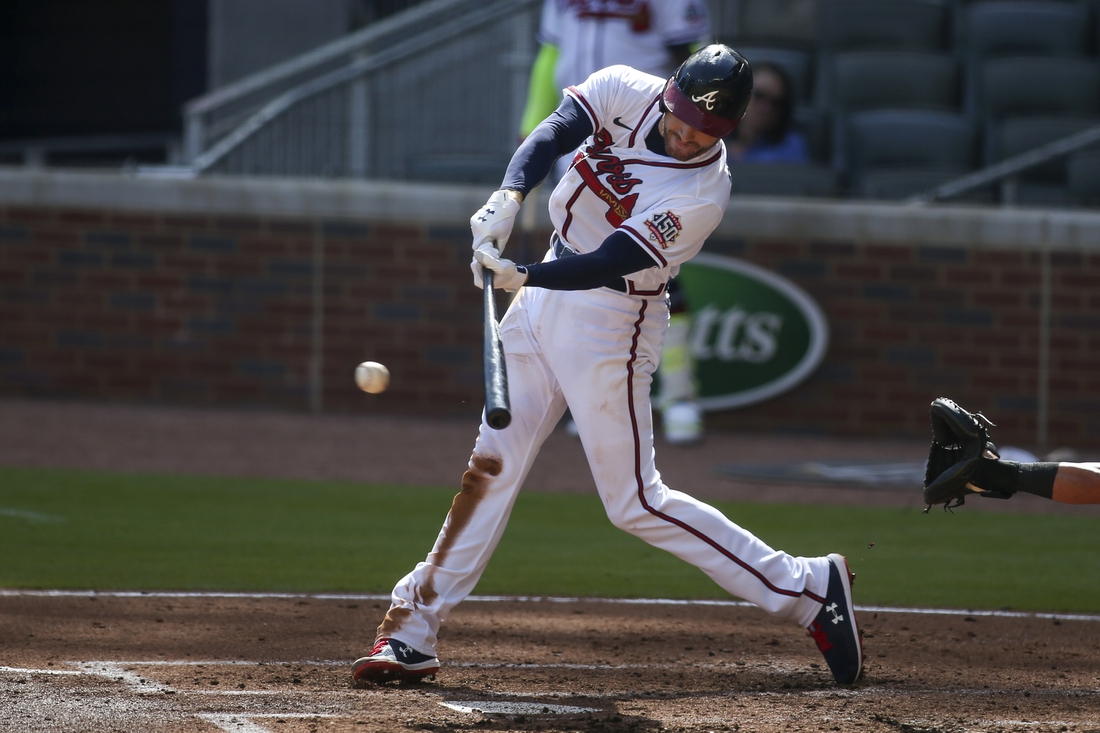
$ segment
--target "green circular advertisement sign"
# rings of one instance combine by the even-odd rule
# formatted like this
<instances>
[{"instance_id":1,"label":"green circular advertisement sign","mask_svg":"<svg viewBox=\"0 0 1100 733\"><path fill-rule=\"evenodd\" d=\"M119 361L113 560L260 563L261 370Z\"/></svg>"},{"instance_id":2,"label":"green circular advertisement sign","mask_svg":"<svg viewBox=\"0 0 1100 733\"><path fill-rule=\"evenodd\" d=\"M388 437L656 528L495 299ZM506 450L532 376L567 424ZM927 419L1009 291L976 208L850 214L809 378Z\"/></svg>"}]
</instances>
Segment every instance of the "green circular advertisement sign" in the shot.
<instances>
[{"instance_id":1,"label":"green circular advertisement sign","mask_svg":"<svg viewBox=\"0 0 1100 733\"><path fill-rule=\"evenodd\" d=\"M812 374L824 357L828 341L828 326L820 307L798 286L773 272L734 258L702 253L681 267L678 279L686 294L693 318L690 347L696 366L700 406L707 410L727 409L749 405L771 398L792 388Z\"/></svg>"}]
</instances>

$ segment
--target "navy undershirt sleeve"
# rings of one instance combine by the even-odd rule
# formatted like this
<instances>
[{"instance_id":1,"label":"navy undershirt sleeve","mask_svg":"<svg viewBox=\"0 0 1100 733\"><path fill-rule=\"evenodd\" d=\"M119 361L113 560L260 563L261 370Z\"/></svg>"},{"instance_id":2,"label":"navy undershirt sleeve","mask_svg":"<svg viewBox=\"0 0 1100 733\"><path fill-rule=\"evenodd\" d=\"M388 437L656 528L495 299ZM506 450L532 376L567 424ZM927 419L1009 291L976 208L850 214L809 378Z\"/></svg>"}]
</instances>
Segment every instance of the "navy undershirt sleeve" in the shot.
<instances>
[{"instance_id":1,"label":"navy undershirt sleeve","mask_svg":"<svg viewBox=\"0 0 1100 733\"><path fill-rule=\"evenodd\" d=\"M566 257L550 262L533 264L522 267L528 274L527 285L558 290L581 290L602 287L632 273L655 266L655 261L625 232L614 232L594 252ZM567 95L556 110L533 130L516 151L507 169L501 188L517 190L526 195L547 176L557 158L575 151L594 131L591 121L577 100Z\"/></svg>"},{"instance_id":2,"label":"navy undershirt sleeve","mask_svg":"<svg viewBox=\"0 0 1100 733\"><path fill-rule=\"evenodd\" d=\"M520 191L525 196L548 175L558 157L572 153L594 132L592 122L579 103L572 96L565 96L557 109L534 129L513 154L500 188Z\"/></svg>"},{"instance_id":3,"label":"navy undershirt sleeve","mask_svg":"<svg viewBox=\"0 0 1100 733\"><path fill-rule=\"evenodd\" d=\"M593 289L604 286L634 272L653 267L657 264L631 236L621 231L616 231L606 238L599 248L593 252L564 257L553 261L527 265L522 267L528 274L526 285L556 290L580 290Z\"/></svg>"}]
</instances>

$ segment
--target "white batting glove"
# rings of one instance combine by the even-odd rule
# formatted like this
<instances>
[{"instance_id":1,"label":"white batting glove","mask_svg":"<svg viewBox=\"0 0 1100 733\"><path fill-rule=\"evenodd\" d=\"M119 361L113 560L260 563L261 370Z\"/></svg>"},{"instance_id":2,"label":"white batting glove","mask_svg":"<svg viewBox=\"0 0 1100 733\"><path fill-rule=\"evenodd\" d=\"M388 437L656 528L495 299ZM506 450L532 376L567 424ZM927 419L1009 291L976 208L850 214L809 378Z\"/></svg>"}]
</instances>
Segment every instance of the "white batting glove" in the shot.
<instances>
[{"instance_id":1,"label":"white batting glove","mask_svg":"<svg viewBox=\"0 0 1100 733\"><path fill-rule=\"evenodd\" d=\"M514 262L499 257L499 252L491 245L487 244L475 250L471 266L474 276L474 282L477 287L484 289L484 282L481 269L491 270L494 274L494 288L515 291L524 285L527 279L527 273L519 270Z\"/></svg>"},{"instance_id":2,"label":"white batting glove","mask_svg":"<svg viewBox=\"0 0 1100 733\"><path fill-rule=\"evenodd\" d=\"M472 248L476 250L486 243L494 243L499 252L503 252L513 227L515 218L520 208L521 195L514 191L498 190L491 195L487 202L470 219L473 241Z\"/></svg>"}]
</instances>

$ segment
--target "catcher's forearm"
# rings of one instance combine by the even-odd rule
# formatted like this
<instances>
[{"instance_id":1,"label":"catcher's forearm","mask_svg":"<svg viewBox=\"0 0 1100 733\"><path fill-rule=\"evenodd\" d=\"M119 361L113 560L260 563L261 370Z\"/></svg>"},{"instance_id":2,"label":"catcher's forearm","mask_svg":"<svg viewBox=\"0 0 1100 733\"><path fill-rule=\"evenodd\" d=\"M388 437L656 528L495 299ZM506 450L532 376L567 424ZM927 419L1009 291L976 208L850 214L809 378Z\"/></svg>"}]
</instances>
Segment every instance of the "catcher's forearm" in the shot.
<instances>
[{"instance_id":1,"label":"catcher's forearm","mask_svg":"<svg viewBox=\"0 0 1100 733\"><path fill-rule=\"evenodd\" d=\"M1072 504L1100 504L1100 463L1061 463L1054 482L1052 498L1057 502Z\"/></svg>"},{"instance_id":2,"label":"catcher's forearm","mask_svg":"<svg viewBox=\"0 0 1100 733\"><path fill-rule=\"evenodd\" d=\"M1021 463L1001 460L983 459L975 471L971 480L972 484L986 491L998 491L1010 495L1020 492L1030 493L1048 499L1053 498L1053 490L1060 463L1051 462Z\"/></svg>"}]
</instances>

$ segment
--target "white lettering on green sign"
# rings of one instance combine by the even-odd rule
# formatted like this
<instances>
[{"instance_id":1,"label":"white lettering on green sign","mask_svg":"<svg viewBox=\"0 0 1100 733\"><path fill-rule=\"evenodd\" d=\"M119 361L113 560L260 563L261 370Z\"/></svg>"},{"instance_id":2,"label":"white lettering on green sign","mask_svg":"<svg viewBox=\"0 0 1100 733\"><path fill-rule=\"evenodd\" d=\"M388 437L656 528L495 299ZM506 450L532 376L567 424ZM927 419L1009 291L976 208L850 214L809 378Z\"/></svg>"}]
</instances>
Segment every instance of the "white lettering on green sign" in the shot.
<instances>
[{"instance_id":1,"label":"white lettering on green sign","mask_svg":"<svg viewBox=\"0 0 1100 733\"><path fill-rule=\"evenodd\" d=\"M735 408L767 400L795 387L812 374L824 357L828 342L828 325L820 308L809 295L794 283L772 271L738 259L707 253L701 253L682 266L679 277L692 313L692 335L689 347L694 360L700 405L708 411Z\"/></svg>"},{"instance_id":2,"label":"white lettering on green sign","mask_svg":"<svg viewBox=\"0 0 1100 733\"><path fill-rule=\"evenodd\" d=\"M716 358L725 362L741 361L756 364L766 363L775 355L783 319L779 314L764 312L748 313L737 305L723 312L712 305L708 305L694 315L694 329L691 347L692 354L696 360Z\"/></svg>"}]
</instances>

